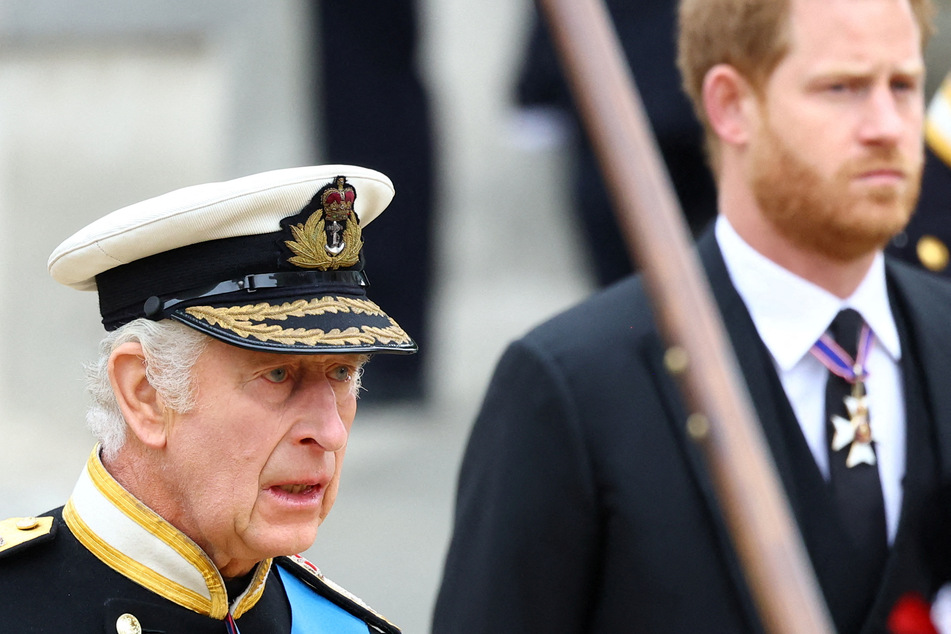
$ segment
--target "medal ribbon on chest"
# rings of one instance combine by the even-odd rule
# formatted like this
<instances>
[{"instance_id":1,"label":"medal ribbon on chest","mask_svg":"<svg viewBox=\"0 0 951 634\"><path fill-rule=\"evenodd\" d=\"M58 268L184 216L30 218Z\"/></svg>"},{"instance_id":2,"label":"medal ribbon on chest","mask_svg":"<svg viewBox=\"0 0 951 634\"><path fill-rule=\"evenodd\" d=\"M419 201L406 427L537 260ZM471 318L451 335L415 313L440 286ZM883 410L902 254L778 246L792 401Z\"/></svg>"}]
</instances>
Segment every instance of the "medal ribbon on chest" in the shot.
<instances>
[{"instance_id":1,"label":"medal ribbon on chest","mask_svg":"<svg viewBox=\"0 0 951 634\"><path fill-rule=\"evenodd\" d=\"M868 377L866 364L874 339L873 333L867 324L863 324L859 336L856 358L854 359L827 333L822 335L809 351L830 371L850 383L852 387L851 394L843 397L849 418L835 415L830 418L834 428L832 443L832 451L838 451L851 445L845 466L850 467L863 463L872 465L876 464L876 457L872 445L877 439L870 424L865 382Z\"/></svg>"}]
</instances>

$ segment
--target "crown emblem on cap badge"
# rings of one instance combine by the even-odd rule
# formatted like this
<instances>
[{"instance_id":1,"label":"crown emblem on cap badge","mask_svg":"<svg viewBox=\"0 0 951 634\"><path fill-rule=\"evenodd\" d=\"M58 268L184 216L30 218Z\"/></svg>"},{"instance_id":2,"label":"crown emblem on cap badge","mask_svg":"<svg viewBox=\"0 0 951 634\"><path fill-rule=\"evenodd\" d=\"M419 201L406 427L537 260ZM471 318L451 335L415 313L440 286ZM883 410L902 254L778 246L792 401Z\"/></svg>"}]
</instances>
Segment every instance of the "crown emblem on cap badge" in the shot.
<instances>
[{"instance_id":1,"label":"crown emblem on cap badge","mask_svg":"<svg viewBox=\"0 0 951 634\"><path fill-rule=\"evenodd\" d=\"M284 241L286 245L295 255L288 258L288 262L302 268L326 270L343 268L355 265L358 261L363 242L358 218L353 209L356 192L343 176L338 176L320 192L321 208L316 211L303 223L289 226L295 240Z\"/></svg>"}]
</instances>

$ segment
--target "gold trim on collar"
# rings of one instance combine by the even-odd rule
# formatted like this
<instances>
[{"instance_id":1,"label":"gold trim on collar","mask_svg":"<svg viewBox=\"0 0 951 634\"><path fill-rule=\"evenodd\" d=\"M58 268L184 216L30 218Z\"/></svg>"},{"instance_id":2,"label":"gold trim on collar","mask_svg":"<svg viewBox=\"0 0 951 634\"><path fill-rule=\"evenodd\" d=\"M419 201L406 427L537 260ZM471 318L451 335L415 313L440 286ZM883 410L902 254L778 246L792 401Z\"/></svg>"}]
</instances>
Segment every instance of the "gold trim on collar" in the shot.
<instances>
[{"instance_id":1,"label":"gold trim on collar","mask_svg":"<svg viewBox=\"0 0 951 634\"><path fill-rule=\"evenodd\" d=\"M72 497L63 510L63 518L70 530L87 549L109 567L144 587L177 604L203 615L220 620L226 617L229 610L227 593L220 573L205 552L184 534L129 493L107 471L100 461L98 444L87 462L86 472L96 492L130 520L169 547L191 567L198 571L205 582L210 599L151 568L148 561L137 560L133 553L122 552L93 530L81 516ZM271 565L270 559L259 564L250 587L236 599L230 610L235 619L253 607L261 597Z\"/></svg>"},{"instance_id":2,"label":"gold trim on collar","mask_svg":"<svg viewBox=\"0 0 951 634\"><path fill-rule=\"evenodd\" d=\"M240 618L243 614L255 606L263 594L268 574L270 572L273 560L269 559L259 565L253 579L248 588L242 595L237 598L231 608L232 616L236 619Z\"/></svg>"},{"instance_id":3,"label":"gold trim on collar","mask_svg":"<svg viewBox=\"0 0 951 634\"><path fill-rule=\"evenodd\" d=\"M173 581L157 573L146 565L142 564L109 545L95 534L76 512L70 499L63 510L63 518L73 534L88 550L109 567L135 582L177 604L199 613L213 618L222 619L226 616L227 610L219 614L220 610L204 597Z\"/></svg>"}]
</instances>

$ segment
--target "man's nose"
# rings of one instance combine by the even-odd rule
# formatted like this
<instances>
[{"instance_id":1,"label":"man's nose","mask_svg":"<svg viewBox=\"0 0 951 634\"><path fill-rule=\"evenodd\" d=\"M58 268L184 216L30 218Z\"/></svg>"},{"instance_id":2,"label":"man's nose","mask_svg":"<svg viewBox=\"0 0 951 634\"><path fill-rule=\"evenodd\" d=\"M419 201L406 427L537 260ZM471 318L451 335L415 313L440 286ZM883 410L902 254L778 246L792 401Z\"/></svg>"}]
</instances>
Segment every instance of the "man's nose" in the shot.
<instances>
[{"instance_id":1,"label":"man's nose","mask_svg":"<svg viewBox=\"0 0 951 634\"><path fill-rule=\"evenodd\" d=\"M313 381L302 388L295 403L295 414L297 420L291 431L295 442L306 445L315 445L326 451L333 452L342 449L346 446L349 434L349 430L341 415L338 397L329 380Z\"/></svg>"},{"instance_id":2,"label":"man's nose","mask_svg":"<svg viewBox=\"0 0 951 634\"><path fill-rule=\"evenodd\" d=\"M861 134L864 141L869 143L892 144L897 143L905 132L909 123L905 114L903 105L890 86L875 86L869 93L862 122Z\"/></svg>"}]
</instances>

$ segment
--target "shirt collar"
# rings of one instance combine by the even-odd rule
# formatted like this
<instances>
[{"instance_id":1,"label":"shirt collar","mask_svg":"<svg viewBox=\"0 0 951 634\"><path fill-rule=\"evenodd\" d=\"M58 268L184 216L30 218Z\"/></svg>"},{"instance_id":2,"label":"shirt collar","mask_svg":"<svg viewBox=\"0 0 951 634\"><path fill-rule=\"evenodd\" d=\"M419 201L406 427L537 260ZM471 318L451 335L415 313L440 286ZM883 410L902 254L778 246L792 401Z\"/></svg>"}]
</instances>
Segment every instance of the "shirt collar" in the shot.
<instances>
[{"instance_id":1,"label":"shirt collar","mask_svg":"<svg viewBox=\"0 0 951 634\"><path fill-rule=\"evenodd\" d=\"M177 604L209 617L223 620L229 612L236 619L256 604L262 593L272 563L270 559L258 564L248 588L229 605L224 580L210 558L198 545L124 489L106 470L100 459L98 444L83 470L71 496L63 510L63 517L70 530L87 549L109 567L135 582Z\"/></svg>"},{"instance_id":2,"label":"shirt collar","mask_svg":"<svg viewBox=\"0 0 951 634\"><path fill-rule=\"evenodd\" d=\"M721 214L716 221L715 232L730 278L748 309L759 334L781 371L788 371L800 361L829 326L838 312L845 308L853 308L861 314L874 333L878 343L896 363L901 355L899 337L888 299L883 255L879 252L862 282L850 297L842 299L785 269L758 252L742 239L725 217Z\"/></svg>"}]
</instances>

